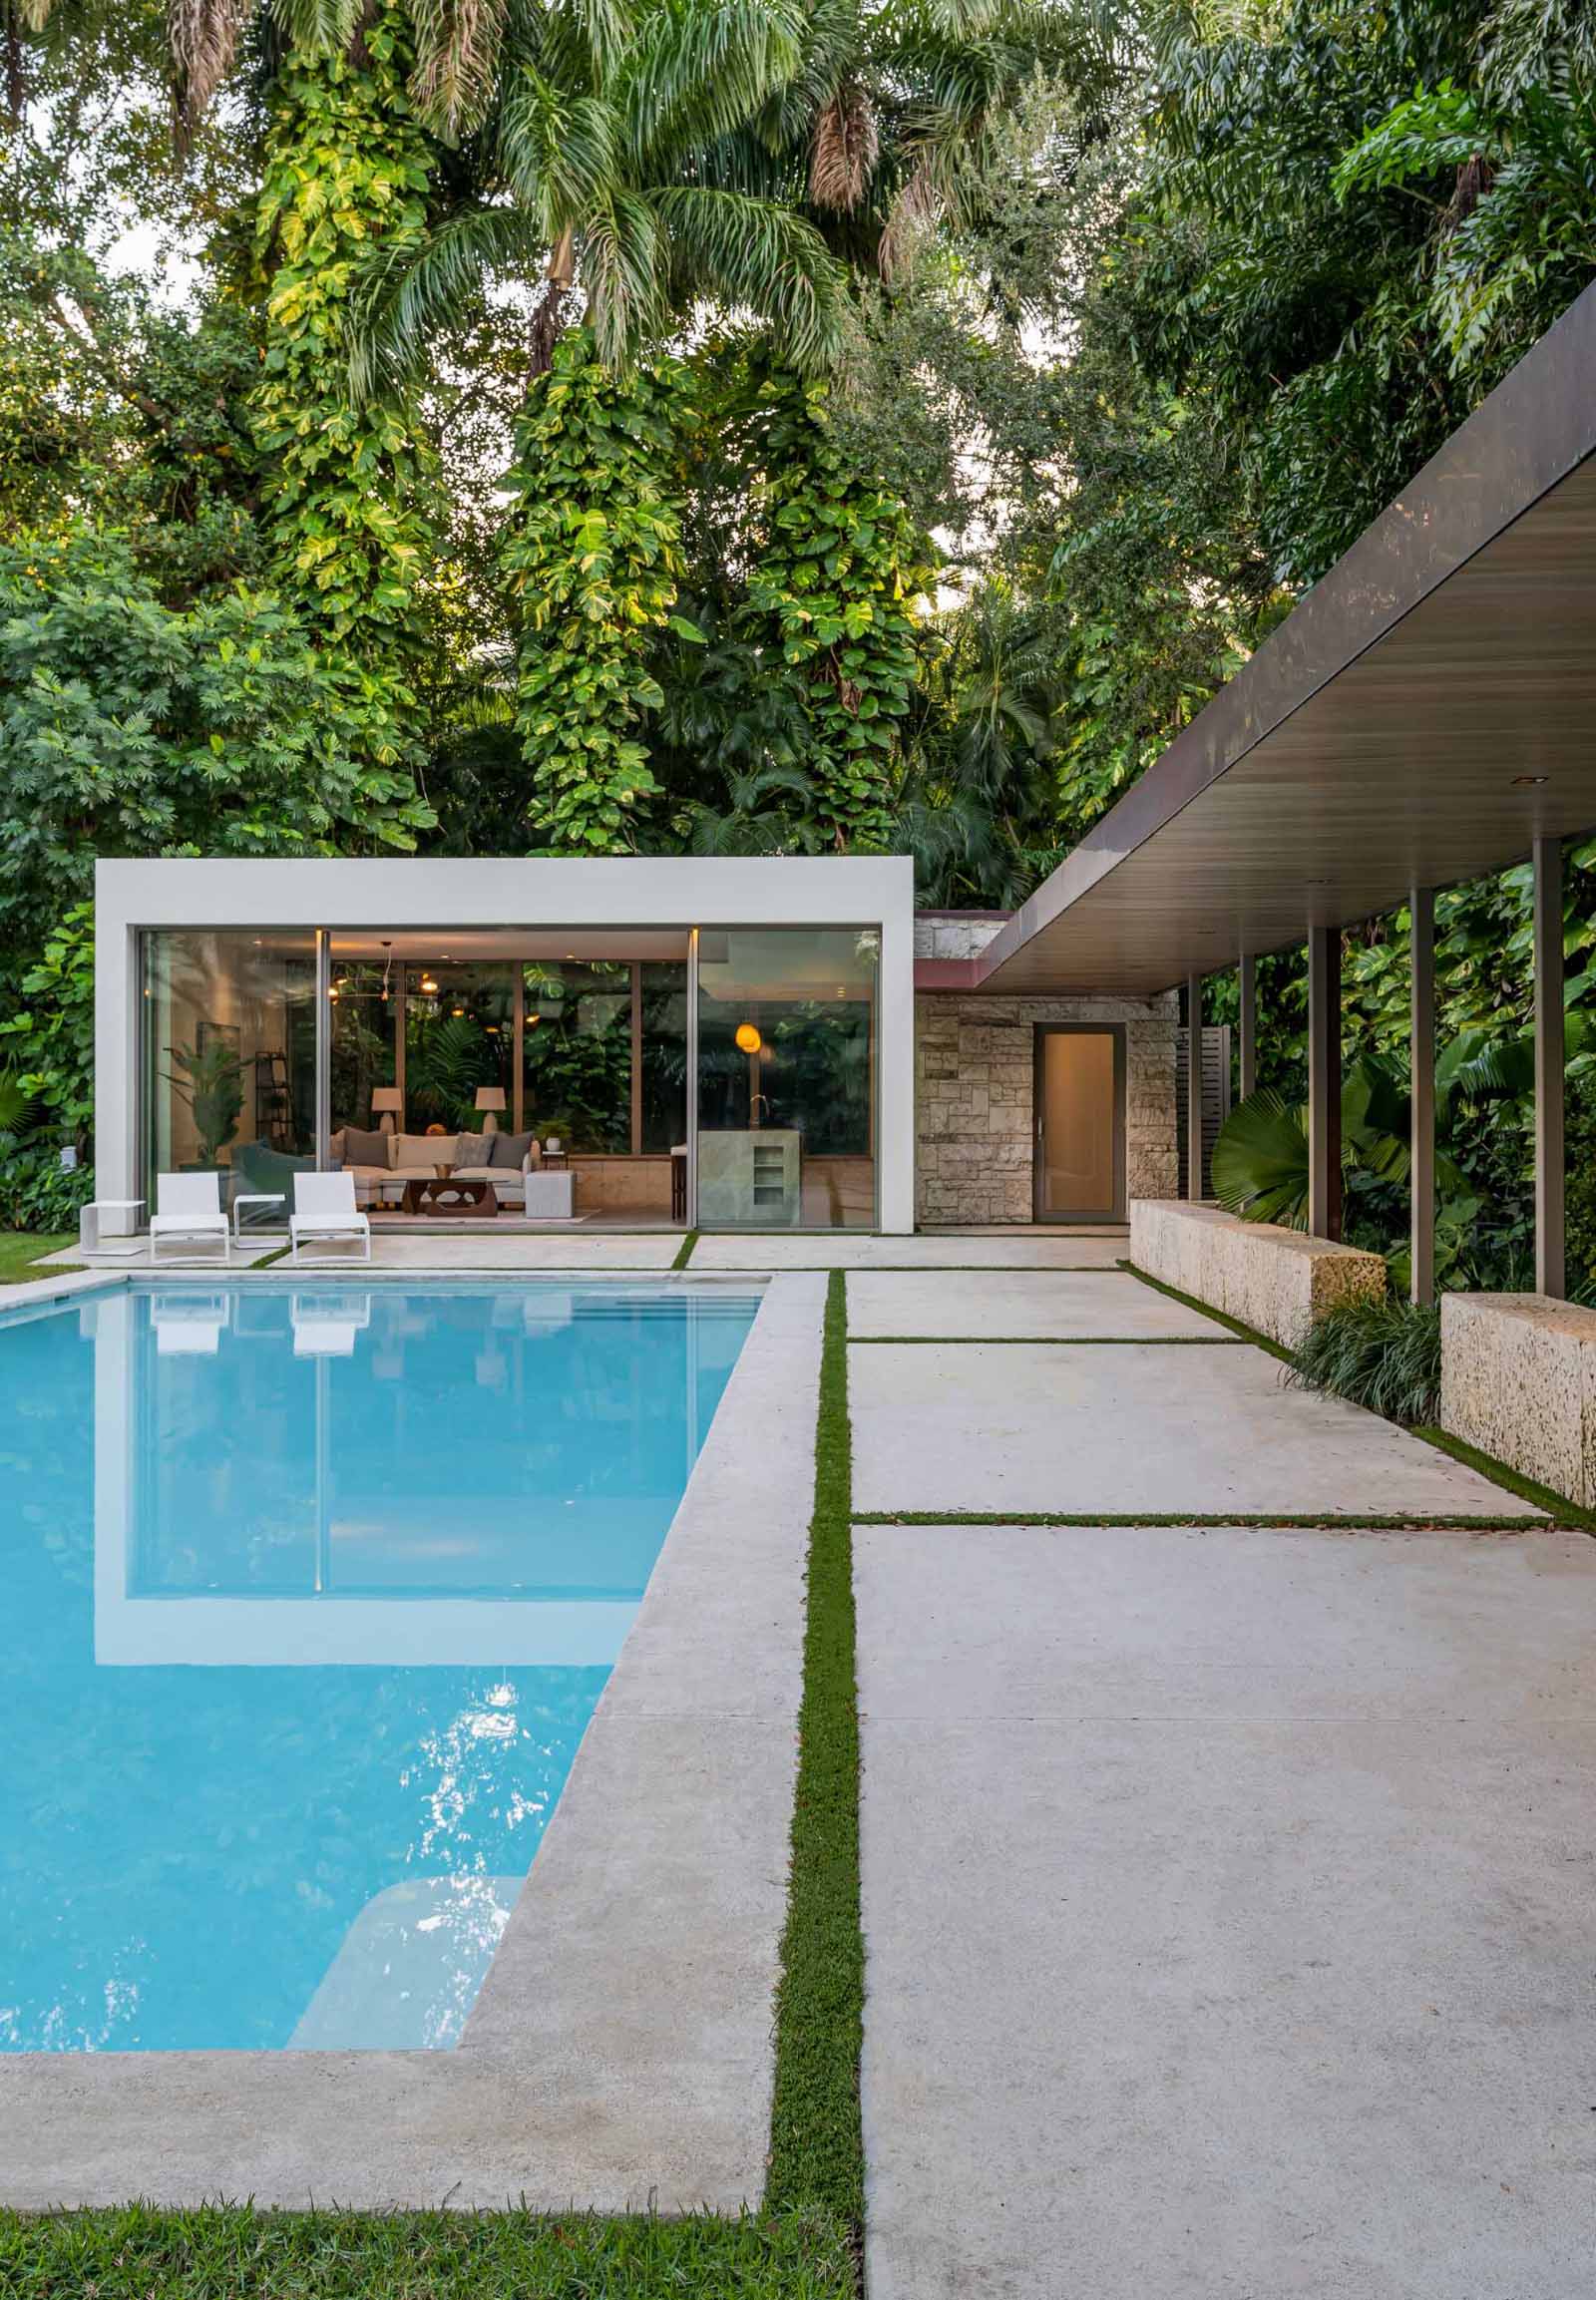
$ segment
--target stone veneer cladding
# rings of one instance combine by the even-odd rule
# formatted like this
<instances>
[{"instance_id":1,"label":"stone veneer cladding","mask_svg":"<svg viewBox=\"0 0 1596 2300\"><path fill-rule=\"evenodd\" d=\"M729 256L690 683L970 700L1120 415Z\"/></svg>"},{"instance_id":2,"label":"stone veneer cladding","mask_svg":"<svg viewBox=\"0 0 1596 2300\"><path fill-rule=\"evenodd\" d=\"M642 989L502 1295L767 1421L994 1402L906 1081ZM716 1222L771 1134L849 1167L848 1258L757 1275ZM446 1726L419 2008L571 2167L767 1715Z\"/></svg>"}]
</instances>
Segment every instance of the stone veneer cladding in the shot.
<instances>
[{"instance_id":1,"label":"stone veneer cladding","mask_svg":"<svg viewBox=\"0 0 1596 2300\"><path fill-rule=\"evenodd\" d=\"M1178 1001L1173 994L1146 1000L1084 996L1005 996L927 992L917 995L917 1219L922 1222L971 1224L1025 1223L1032 1219L1033 1033L1035 1025L1122 1021L1126 1027L1126 1198L1171 1198L1178 1188L1175 1059ZM950 921L929 922L927 957L969 957L996 933L998 921L959 922L961 949L948 949Z\"/></svg>"}]
</instances>

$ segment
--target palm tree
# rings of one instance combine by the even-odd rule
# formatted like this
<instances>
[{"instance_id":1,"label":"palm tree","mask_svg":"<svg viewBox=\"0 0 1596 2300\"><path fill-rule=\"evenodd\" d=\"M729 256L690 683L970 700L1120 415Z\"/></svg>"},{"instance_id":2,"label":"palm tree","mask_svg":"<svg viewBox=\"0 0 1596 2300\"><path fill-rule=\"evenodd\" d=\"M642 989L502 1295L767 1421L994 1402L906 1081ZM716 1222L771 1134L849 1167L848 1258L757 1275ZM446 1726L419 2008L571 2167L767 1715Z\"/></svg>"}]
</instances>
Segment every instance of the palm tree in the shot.
<instances>
[{"instance_id":1,"label":"palm tree","mask_svg":"<svg viewBox=\"0 0 1596 2300\"><path fill-rule=\"evenodd\" d=\"M1127 56L1117 0L809 0L798 63L788 83L747 127L723 141L709 160L716 180L806 208L836 253L862 274L891 280L917 235L941 217L972 218L981 211L1004 117L1037 73L1063 73L1088 114L1106 98Z\"/></svg>"},{"instance_id":2,"label":"palm tree","mask_svg":"<svg viewBox=\"0 0 1596 2300\"><path fill-rule=\"evenodd\" d=\"M580 314L605 367L621 375L704 294L749 309L769 323L786 357L804 370L828 365L840 343L843 276L816 229L778 197L709 181L708 157L778 97L800 61L801 18L792 0L558 0L552 7L521 7L503 28L494 99L480 130L476 195L417 247L398 246L372 269L356 361L356 384L368 391L411 371L440 332L470 307L486 277L539 281L532 372L547 370L559 335Z\"/></svg>"}]
</instances>

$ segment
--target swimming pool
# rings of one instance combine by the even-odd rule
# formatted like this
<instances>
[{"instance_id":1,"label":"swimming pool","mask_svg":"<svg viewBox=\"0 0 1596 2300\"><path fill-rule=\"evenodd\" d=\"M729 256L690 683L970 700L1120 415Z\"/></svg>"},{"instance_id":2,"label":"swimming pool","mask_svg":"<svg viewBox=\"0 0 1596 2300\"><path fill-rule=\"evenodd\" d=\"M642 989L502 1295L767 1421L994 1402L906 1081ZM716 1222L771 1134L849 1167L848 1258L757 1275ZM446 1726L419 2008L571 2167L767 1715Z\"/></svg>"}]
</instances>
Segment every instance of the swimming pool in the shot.
<instances>
[{"instance_id":1,"label":"swimming pool","mask_svg":"<svg viewBox=\"0 0 1596 2300\"><path fill-rule=\"evenodd\" d=\"M5 1596L0 1702L0 2051L450 2047L459 2037L759 1305L753 1295L612 1286L281 1283L257 1278L227 1286L124 1287L0 1319L0 1568Z\"/></svg>"}]
</instances>

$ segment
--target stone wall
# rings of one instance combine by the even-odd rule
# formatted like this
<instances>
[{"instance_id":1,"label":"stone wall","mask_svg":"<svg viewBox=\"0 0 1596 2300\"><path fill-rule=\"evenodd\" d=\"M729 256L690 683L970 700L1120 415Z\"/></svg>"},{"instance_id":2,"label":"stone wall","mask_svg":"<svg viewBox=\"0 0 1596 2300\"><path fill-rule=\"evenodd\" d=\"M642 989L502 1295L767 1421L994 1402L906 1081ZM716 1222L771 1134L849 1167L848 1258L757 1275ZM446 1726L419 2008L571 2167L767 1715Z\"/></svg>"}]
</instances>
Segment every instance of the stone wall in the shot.
<instances>
[{"instance_id":1,"label":"stone wall","mask_svg":"<svg viewBox=\"0 0 1596 2300\"><path fill-rule=\"evenodd\" d=\"M1587 1509L1596 1507L1596 1311L1537 1295L1446 1294L1441 1300L1441 1425L1446 1431Z\"/></svg>"},{"instance_id":2,"label":"stone wall","mask_svg":"<svg viewBox=\"0 0 1596 2300\"><path fill-rule=\"evenodd\" d=\"M1175 1040L1178 1006L1174 995L1145 1000L1081 997L1017 997L923 993L916 1000L917 1064L917 1218L920 1222L969 1224L1025 1223L1032 1219L1034 1029L1037 1025L1120 1021L1126 1025L1126 1172L1128 1197L1168 1197L1179 1187L1175 1107Z\"/></svg>"},{"instance_id":3,"label":"stone wall","mask_svg":"<svg viewBox=\"0 0 1596 2300\"><path fill-rule=\"evenodd\" d=\"M1178 1201L1133 1204L1130 1213L1130 1261L1147 1274L1295 1349L1316 1318L1350 1300L1383 1300L1387 1287L1383 1257L1276 1226L1247 1222L1213 1207Z\"/></svg>"},{"instance_id":4,"label":"stone wall","mask_svg":"<svg viewBox=\"0 0 1596 2300\"><path fill-rule=\"evenodd\" d=\"M967 960L980 955L1007 922L1009 914L998 912L967 911L925 911L916 914L914 934L914 955L918 958Z\"/></svg>"}]
</instances>

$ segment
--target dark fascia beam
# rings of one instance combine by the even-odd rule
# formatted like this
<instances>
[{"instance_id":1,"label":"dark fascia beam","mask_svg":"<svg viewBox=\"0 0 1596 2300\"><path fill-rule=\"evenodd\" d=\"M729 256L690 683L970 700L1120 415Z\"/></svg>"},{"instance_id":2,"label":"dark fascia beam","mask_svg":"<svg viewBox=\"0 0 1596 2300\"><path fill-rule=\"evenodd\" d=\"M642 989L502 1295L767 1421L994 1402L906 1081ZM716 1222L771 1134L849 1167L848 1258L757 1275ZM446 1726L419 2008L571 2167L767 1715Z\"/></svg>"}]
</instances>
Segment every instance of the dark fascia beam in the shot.
<instances>
[{"instance_id":1,"label":"dark fascia beam","mask_svg":"<svg viewBox=\"0 0 1596 2300\"><path fill-rule=\"evenodd\" d=\"M1590 286L1531 349L1169 748L1042 884L974 962L973 988L984 986L1022 946L1100 883L1204 791L1596 451L1596 285ZM1288 846L1281 855L1281 871L1301 870L1308 908L1313 874L1311 856Z\"/></svg>"}]
</instances>

